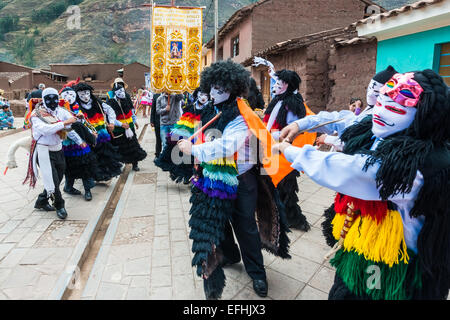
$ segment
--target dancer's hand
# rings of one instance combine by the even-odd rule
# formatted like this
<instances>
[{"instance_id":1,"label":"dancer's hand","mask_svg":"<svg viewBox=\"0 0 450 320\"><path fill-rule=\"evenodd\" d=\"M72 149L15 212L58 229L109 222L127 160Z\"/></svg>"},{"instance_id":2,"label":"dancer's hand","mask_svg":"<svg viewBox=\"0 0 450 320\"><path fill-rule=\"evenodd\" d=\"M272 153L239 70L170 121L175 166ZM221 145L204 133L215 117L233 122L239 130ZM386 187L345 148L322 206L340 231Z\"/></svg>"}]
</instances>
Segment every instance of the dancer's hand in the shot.
<instances>
[{"instance_id":1,"label":"dancer's hand","mask_svg":"<svg viewBox=\"0 0 450 320\"><path fill-rule=\"evenodd\" d=\"M64 121L64 125L66 126L74 123L77 121L77 118L73 117L70 118Z\"/></svg>"},{"instance_id":2,"label":"dancer's hand","mask_svg":"<svg viewBox=\"0 0 450 320\"><path fill-rule=\"evenodd\" d=\"M79 113L75 116L80 119L84 119L85 118L84 114L80 112L81 113Z\"/></svg>"},{"instance_id":3,"label":"dancer's hand","mask_svg":"<svg viewBox=\"0 0 450 320\"><path fill-rule=\"evenodd\" d=\"M191 155L192 153L192 143L190 141L182 139L183 140L178 141L178 143L177 144L181 152L185 153L183 154Z\"/></svg>"},{"instance_id":4,"label":"dancer's hand","mask_svg":"<svg viewBox=\"0 0 450 320\"><path fill-rule=\"evenodd\" d=\"M107 127L109 131L113 131L115 127L115 125L113 124L108 124Z\"/></svg>"},{"instance_id":5,"label":"dancer's hand","mask_svg":"<svg viewBox=\"0 0 450 320\"><path fill-rule=\"evenodd\" d=\"M137 122L134 123L135 125L137 131L139 128L139 126Z\"/></svg>"},{"instance_id":6,"label":"dancer's hand","mask_svg":"<svg viewBox=\"0 0 450 320\"><path fill-rule=\"evenodd\" d=\"M126 130L127 129L129 129L129 124L127 123L123 123L122 126L122 128Z\"/></svg>"},{"instance_id":7,"label":"dancer's hand","mask_svg":"<svg viewBox=\"0 0 450 320\"><path fill-rule=\"evenodd\" d=\"M289 144L291 143L286 142L282 142L277 144L276 143L273 147L272 145L272 151L274 154L283 153L284 153L285 149L293 145Z\"/></svg>"},{"instance_id":8,"label":"dancer's hand","mask_svg":"<svg viewBox=\"0 0 450 320\"><path fill-rule=\"evenodd\" d=\"M299 132L300 131L298 125L294 122L287 126L281 131L279 140L282 141L292 142Z\"/></svg>"},{"instance_id":9,"label":"dancer's hand","mask_svg":"<svg viewBox=\"0 0 450 320\"><path fill-rule=\"evenodd\" d=\"M316 139L316 145L320 146L324 144L325 144L325 139L327 136L328 135L324 134L322 135Z\"/></svg>"}]
</instances>

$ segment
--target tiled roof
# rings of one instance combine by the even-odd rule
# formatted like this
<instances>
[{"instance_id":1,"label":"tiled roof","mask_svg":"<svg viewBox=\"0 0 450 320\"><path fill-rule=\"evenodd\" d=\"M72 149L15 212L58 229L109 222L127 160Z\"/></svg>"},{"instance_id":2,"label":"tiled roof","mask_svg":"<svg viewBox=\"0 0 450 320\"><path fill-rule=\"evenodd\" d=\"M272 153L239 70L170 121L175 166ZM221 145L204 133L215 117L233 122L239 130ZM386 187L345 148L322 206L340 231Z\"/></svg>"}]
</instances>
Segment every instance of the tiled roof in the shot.
<instances>
[{"instance_id":1,"label":"tiled roof","mask_svg":"<svg viewBox=\"0 0 450 320\"><path fill-rule=\"evenodd\" d=\"M251 57L248 58L241 64L247 67L251 65L255 56L260 57L266 58L270 55L274 55L308 46L309 45L315 42L331 39L339 38L341 41L355 36L356 32L350 28L337 28L333 29L324 31L292 39L278 43L270 47L256 53Z\"/></svg>"},{"instance_id":2,"label":"tiled roof","mask_svg":"<svg viewBox=\"0 0 450 320\"><path fill-rule=\"evenodd\" d=\"M442 2L448 0L423 0L408 5L379 14L370 16L370 17L360 20L352 24L351 27L356 27L364 24L371 23L376 20L379 19L383 20L388 18L397 16L400 14L414 10L418 10L431 5Z\"/></svg>"},{"instance_id":3,"label":"tiled roof","mask_svg":"<svg viewBox=\"0 0 450 320\"><path fill-rule=\"evenodd\" d=\"M26 72L0 72L0 78L5 78L13 82L18 80L28 75L30 73Z\"/></svg>"}]
</instances>

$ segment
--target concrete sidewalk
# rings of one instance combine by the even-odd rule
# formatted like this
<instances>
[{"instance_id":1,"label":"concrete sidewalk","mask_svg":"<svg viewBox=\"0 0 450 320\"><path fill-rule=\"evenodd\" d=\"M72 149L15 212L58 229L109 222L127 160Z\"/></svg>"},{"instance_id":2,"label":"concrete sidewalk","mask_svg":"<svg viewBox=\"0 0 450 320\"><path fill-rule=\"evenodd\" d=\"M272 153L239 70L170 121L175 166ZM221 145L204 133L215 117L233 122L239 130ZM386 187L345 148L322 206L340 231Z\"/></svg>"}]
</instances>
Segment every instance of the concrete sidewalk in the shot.
<instances>
[{"instance_id":1,"label":"concrete sidewalk","mask_svg":"<svg viewBox=\"0 0 450 320\"><path fill-rule=\"evenodd\" d=\"M85 201L83 196L73 196L63 193L68 213L67 219L63 221L57 218L55 212L46 212L34 209L34 204L37 196L43 189L41 179L37 184L35 190L21 184L26 175L28 160L28 154L26 150L20 148L15 155L19 167L10 171L3 175L9 145L18 139L30 134L29 130L5 136L0 138L0 167L1 171L0 180L0 299L60 299L69 284L73 273L95 231L96 226L119 178L113 178L108 185L104 184L98 185L92 189L93 199L90 203ZM81 181L77 180L75 186L78 190L83 190ZM63 188L64 181L59 188Z\"/></svg>"},{"instance_id":2,"label":"concrete sidewalk","mask_svg":"<svg viewBox=\"0 0 450 320\"><path fill-rule=\"evenodd\" d=\"M189 238L189 204L190 191L189 186L178 185L171 181L167 174L154 166L153 155L140 164L141 171L130 173L120 200L82 295L80 299L124 299L133 300L137 299L168 300L173 299L204 300L203 281L197 276L191 265L192 254L191 249L192 242ZM282 260L264 252L264 258L269 286L268 299L327 299L327 294L333 282L334 272L328 262L323 262L323 257L328 250L320 228L321 216L334 199L334 192L321 187L304 177L299 178L301 206L312 227L308 233L293 231L290 235L292 260ZM225 268L227 283L222 298L247 300L260 299L253 291L251 279L247 276L242 263ZM150 150L154 150L154 131L147 130L142 144Z\"/></svg>"}]
</instances>

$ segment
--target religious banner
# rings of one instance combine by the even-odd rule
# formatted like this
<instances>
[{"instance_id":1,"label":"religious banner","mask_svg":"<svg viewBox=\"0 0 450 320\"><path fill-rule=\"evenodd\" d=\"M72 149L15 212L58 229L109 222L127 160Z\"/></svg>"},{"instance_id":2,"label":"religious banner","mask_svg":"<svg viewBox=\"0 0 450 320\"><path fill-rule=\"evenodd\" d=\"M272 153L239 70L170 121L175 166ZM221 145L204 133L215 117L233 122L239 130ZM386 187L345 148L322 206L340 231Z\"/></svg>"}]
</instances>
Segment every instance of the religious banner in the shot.
<instances>
[{"instance_id":1,"label":"religious banner","mask_svg":"<svg viewBox=\"0 0 450 320\"><path fill-rule=\"evenodd\" d=\"M192 93L200 84L200 76L202 44L202 8L190 8L164 7L154 6L152 17L152 39L151 62L151 83L152 91L159 93L163 92L172 93L182 93L187 91Z\"/></svg>"}]
</instances>

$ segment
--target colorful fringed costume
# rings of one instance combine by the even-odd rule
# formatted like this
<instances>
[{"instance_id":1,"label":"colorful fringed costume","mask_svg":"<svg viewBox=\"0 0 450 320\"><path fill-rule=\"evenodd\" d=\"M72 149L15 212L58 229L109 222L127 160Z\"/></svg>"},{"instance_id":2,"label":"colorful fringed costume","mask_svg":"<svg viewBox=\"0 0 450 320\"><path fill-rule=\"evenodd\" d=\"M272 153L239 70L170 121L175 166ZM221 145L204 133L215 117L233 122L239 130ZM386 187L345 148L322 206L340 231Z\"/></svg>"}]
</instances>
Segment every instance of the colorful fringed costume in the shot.
<instances>
[{"instance_id":1,"label":"colorful fringed costume","mask_svg":"<svg viewBox=\"0 0 450 320\"><path fill-rule=\"evenodd\" d=\"M420 72L397 74L382 88L372 115L348 127L340 137L345 144L343 154L334 152L326 153L309 148L297 149L289 146L284 152L297 170L304 170L315 182L338 191L334 205L325 212L325 220L322 225L327 243L334 248L329 254L332 258L330 262L336 269L335 282L329 293L329 299L363 299L386 300L425 299L446 299L450 286L450 218L448 195L450 188L450 152L448 148L450 113L448 89L441 77L431 70L425 70ZM405 122L402 117L408 117L410 122ZM405 128L393 129L401 125Z\"/></svg>"},{"instance_id":2,"label":"colorful fringed costume","mask_svg":"<svg viewBox=\"0 0 450 320\"><path fill-rule=\"evenodd\" d=\"M96 172L95 181L107 181L121 174L121 170L122 166L120 162L120 155L119 155L116 147L111 144L111 136L106 127L106 115L101 102L93 95L89 104L90 108L87 108L88 105L83 103L79 98L78 93L79 91L88 90L93 91L93 88L84 83L80 83L74 88L77 93L77 102L81 111L86 119L95 130L97 133L97 137L95 145L93 149L97 159L98 169Z\"/></svg>"},{"instance_id":3,"label":"colorful fringed costume","mask_svg":"<svg viewBox=\"0 0 450 320\"><path fill-rule=\"evenodd\" d=\"M76 179L90 179L97 176L98 167L97 164L97 159L92 149L96 143L95 137L89 129L80 121L72 124L72 129L76 131L86 145L79 144L68 137L62 142L63 150L66 162L66 172L65 170L66 179L72 181ZM63 107L74 115L78 114L79 110L79 106L76 102L71 106L69 102L62 100L60 104Z\"/></svg>"},{"instance_id":4,"label":"colorful fringed costume","mask_svg":"<svg viewBox=\"0 0 450 320\"><path fill-rule=\"evenodd\" d=\"M225 226L231 218L235 209L235 204L239 183L236 156L232 156L201 163L197 168L192 180L192 195L190 200L191 204L189 224L191 228L190 237L193 241L192 250L194 254L192 265L197 267L197 275L203 277L205 294L208 299L220 299L225 283L225 277L222 267L226 253L222 249L221 244L225 237ZM288 252L289 242L287 235L288 230L284 209L277 192L269 176L258 171L257 177L258 193L256 208L257 222L262 248L276 255L286 259L291 258ZM236 100L224 106L216 106L217 110L223 112L222 117L210 128L222 131L232 121L241 115Z\"/></svg>"},{"instance_id":5,"label":"colorful fringed costume","mask_svg":"<svg viewBox=\"0 0 450 320\"><path fill-rule=\"evenodd\" d=\"M132 132L133 133L131 137L127 137L126 131L123 127L115 126L113 133L114 136L111 143L118 148L118 151L121 157L121 162L126 163L136 163L145 159L147 155L146 151L142 149L136 135L135 125L133 119L133 106L130 99L122 99L116 98L110 99L106 102L114 111L116 115L116 119L123 124L127 124Z\"/></svg>"},{"instance_id":6,"label":"colorful fringed costume","mask_svg":"<svg viewBox=\"0 0 450 320\"><path fill-rule=\"evenodd\" d=\"M186 139L192 136L196 130L200 129L201 125L207 123L214 115L214 110L211 104L204 105L202 109L197 109L194 102L184 109L185 110L180 119L174 126L170 134L167 138L165 147L159 157L154 160L155 165L162 169L164 171L168 171L172 180L178 183L183 181L186 185L193 174L193 167L194 161L193 157L178 158L179 163L174 163L171 157L176 157L176 155L180 155L179 149L176 144L181 139ZM204 138L202 134L197 141L200 142L204 142Z\"/></svg>"}]
</instances>

